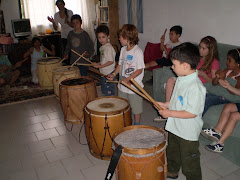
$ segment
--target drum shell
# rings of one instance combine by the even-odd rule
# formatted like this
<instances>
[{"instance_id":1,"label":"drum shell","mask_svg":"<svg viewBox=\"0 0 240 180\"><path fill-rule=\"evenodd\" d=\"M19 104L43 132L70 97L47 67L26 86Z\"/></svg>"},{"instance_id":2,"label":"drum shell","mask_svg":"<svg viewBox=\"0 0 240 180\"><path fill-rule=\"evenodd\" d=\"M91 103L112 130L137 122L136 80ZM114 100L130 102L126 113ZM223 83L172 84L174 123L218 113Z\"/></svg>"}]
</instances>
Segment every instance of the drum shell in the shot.
<instances>
[{"instance_id":1,"label":"drum shell","mask_svg":"<svg viewBox=\"0 0 240 180\"><path fill-rule=\"evenodd\" d=\"M92 101L93 100L97 97L97 94L96 85L93 79L89 77L80 77L76 78L70 78L65 80L60 83L59 92L60 101L62 109L64 114L64 118L65 122L71 123L74 124L79 124L83 123L84 117L84 108L88 102ZM64 85L62 83L69 80L74 79L88 79L92 81L86 84L70 86Z\"/></svg>"},{"instance_id":2,"label":"drum shell","mask_svg":"<svg viewBox=\"0 0 240 180\"><path fill-rule=\"evenodd\" d=\"M130 109L130 105L128 103L127 107L121 110L104 114L98 113L96 111L88 109L86 106L85 111L85 129L86 137L88 142L89 148L90 153L95 157L99 159L110 160L112 155L113 155L112 142L112 138L115 133L116 132L120 129L124 127L132 125L131 113ZM111 97L101 97L96 99L111 98L118 98L123 100L128 101L124 99L119 97L109 96ZM107 123L109 128L109 132L105 130L106 125L106 121ZM105 135L105 131L106 133L106 138ZM105 136L105 140L104 142L104 138Z\"/></svg>"},{"instance_id":3,"label":"drum shell","mask_svg":"<svg viewBox=\"0 0 240 180\"><path fill-rule=\"evenodd\" d=\"M165 141L156 147L152 148L136 149L131 149L123 147L123 152L119 160L118 164L116 168L116 179L119 180L124 180L128 179L135 180L139 179L143 180L156 179L166 179L167 175L167 171L166 150L166 140ZM165 140L166 136L164 131L154 127L142 125L138 126L130 126L122 129L115 133L113 138L114 140L117 135L128 130L134 129L137 128L149 128L154 129L161 132L165 134ZM113 140L115 147L119 145ZM128 155L136 155L139 157L132 157ZM151 154L149 153L153 154L150 156L143 156L149 154Z\"/></svg>"},{"instance_id":4,"label":"drum shell","mask_svg":"<svg viewBox=\"0 0 240 180\"><path fill-rule=\"evenodd\" d=\"M62 81L66 79L71 78L80 77L80 72L78 67L74 66L75 67L67 66L61 66L63 67L59 67L53 70L52 74L52 78L54 90L54 95L55 93L56 97L59 97L59 86Z\"/></svg>"},{"instance_id":5,"label":"drum shell","mask_svg":"<svg viewBox=\"0 0 240 180\"><path fill-rule=\"evenodd\" d=\"M37 64L37 70L39 81L40 86L47 89L52 89L53 87L52 76L52 72L54 69L59 67L63 65L61 63L57 63L60 61L60 58L56 57L47 57L45 58L38 59ZM49 61L43 62L38 60L43 60L47 59L54 59L54 61Z\"/></svg>"}]
</instances>

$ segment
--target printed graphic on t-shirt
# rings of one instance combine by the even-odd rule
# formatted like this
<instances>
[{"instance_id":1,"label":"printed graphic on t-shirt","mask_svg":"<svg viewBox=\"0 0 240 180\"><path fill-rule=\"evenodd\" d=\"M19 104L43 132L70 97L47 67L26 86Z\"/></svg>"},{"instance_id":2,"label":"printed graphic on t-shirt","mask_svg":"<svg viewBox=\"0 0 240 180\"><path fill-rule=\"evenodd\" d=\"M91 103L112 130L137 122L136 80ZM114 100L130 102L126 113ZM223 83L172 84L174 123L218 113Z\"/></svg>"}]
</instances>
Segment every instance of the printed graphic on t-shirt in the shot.
<instances>
[{"instance_id":1,"label":"printed graphic on t-shirt","mask_svg":"<svg viewBox=\"0 0 240 180\"><path fill-rule=\"evenodd\" d=\"M79 47L80 47L80 39L79 38L73 37L72 42L72 47L76 48Z\"/></svg>"},{"instance_id":2,"label":"printed graphic on t-shirt","mask_svg":"<svg viewBox=\"0 0 240 180\"><path fill-rule=\"evenodd\" d=\"M134 73L136 66L135 68L133 57L132 55L127 55L126 59L124 63L124 73L123 77L125 77L125 78L130 76Z\"/></svg>"}]
</instances>

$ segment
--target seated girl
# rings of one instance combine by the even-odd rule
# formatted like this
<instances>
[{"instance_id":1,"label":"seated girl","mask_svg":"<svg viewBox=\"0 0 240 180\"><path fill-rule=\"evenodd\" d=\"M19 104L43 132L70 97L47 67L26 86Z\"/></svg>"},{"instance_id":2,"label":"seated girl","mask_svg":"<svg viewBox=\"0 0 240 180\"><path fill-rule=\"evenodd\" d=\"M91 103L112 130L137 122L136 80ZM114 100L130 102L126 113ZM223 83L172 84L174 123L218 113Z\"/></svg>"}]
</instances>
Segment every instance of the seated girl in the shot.
<instances>
[{"instance_id":1,"label":"seated girl","mask_svg":"<svg viewBox=\"0 0 240 180\"><path fill-rule=\"evenodd\" d=\"M216 72L216 76L213 80L212 83L213 85L217 85L218 84L220 79L225 80L225 78L231 78L237 81L235 88L239 89L240 87L240 67L239 69L240 61L240 50L238 49L232 49L234 50L230 50L227 55L227 63L226 61L227 68L223 70L219 70ZM225 99L225 98L221 96L217 96L213 94L207 92L203 114L204 115L210 107L214 105L230 103L231 102ZM232 93L231 91L228 92Z\"/></svg>"},{"instance_id":2,"label":"seated girl","mask_svg":"<svg viewBox=\"0 0 240 180\"><path fill-rule=\"evenodd\" d=\"M205 36L207 37L202 38L199 45L199 51L201 58L199 63L197 67L198 71L199 78L201 79L202 83L210 82L215 78L215 74L219 68L219 63L218 59L219 59L217 47L217 43L216 39L210 36ZM165 91L166 97L165 95L166 101L167 102L169 102L172 94L177 77L172 77L168 79L166 83ZM155 118L154 121L162 121L161 117L157 117L159 118Z\"/></svg>"},{"instance_id":3,"label":"seated girl","mask_svg":"<svg viewBox=\"0 0 240 180\"><path fill-rule=\"evenodd\" d=\"M222 112L217 124L215 128L206 129L208 128L206 128L202 129L201 134L205 137L215 142L211 143L213 144L207 145L205 147L206 149L213 152L223 152L224 144L225 140L230 136L234 129L238 121L240 121L240 103L230 103L225 105ZM232 86L225 80L220 79L218 82L225 88L232 93L240 96L240 89L238 89Z\"/></svg>"}]
</instances>

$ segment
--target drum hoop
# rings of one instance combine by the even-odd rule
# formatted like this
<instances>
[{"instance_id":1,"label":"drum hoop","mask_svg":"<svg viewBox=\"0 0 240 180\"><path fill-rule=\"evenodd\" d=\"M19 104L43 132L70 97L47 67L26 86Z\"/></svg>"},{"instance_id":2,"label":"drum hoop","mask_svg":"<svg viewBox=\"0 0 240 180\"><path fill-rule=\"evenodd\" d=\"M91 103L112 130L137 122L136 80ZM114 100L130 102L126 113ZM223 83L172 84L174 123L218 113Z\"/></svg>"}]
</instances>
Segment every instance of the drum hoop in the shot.
<instances>
[{"instance_id":1,"label":"drum hoop","mask_svg":"<svg viewBox=\"0 0 240 180\"><path fill-rule=\"evenodd\" d=\"M67 69L67 68L72 66L66 66L68 67L64 66L63 66L61 67L60 67L53 69L53 74L55 75L59 75L64 73L65 74L73 74L79 71L79 69L77 67L68 71L58 71L56 70L63 69Z\"/></svg>"},{"instance_id":2,"label":"drum hoop","mask_svg":"<svg viewBox=\"0 0 240 180\"><path fill-rule=\"evenodd\" d=\"M40 65L44 64L42 65L47 64L58 64L56 63L62 59L58 57L44 57L46 58L41 58L37 60L37 64L42 64ZM38 60L43 60L44 59L56 59L56 61L52 62L41 62Z\"/></svg>"},{"instance_id":3,"label":"drum hoop","mask_svg":"<svg viewBox=\"0 0 240 180\"><path fill-rule=\"evenodd\" d=\"M128 155L126 156L134 155L134 156L138 155L142 157L145 156L149 156L158 152L158 153L166 149L167 143L166 136L166 132L162 129L157 128L155 127L144 125L135 125L131 126L125 127L116 132L113 136L113 144L116 148L119 145L115 141L116 136L122 133L123 132L130 130L143 128L156 130L164 135L164 141L158 145L154 147L148 148L143 148L139 149L129 148L123 147L123 152Z\"/></svg>"},{"instance_id":4,"label":"drum hoop","mask_svg":"<svg viewBox=\"0 0 240 180\"><path fill-rule=\"evenodd\" d=\"M130 106L126 107L128 108L124 108L121 110L110 112L107 113L107 116L111 115L111 117L118 116L122 114L123 112L126 113L129 109L130 111ZM107 117L105 116L106 112L105 111L105 115L103 111L102 114L96 114L95 112L95 114L91 112L89 112L86 108L85 106L85 111L92 116L99 117ZM99 113L98 111L97 113Z\"/></svg>"},{"instance_id":5,"label":"drum hoop","mask_svg":"<svg viewBox=\"0 0 240 180\"><path fill-rule=\"evenodd\" d=\"M93 78L85 76L80 76L82 77L69 78L62 81L59 85L62 89L63 88L67 87L67 89L76 89L80 87L84 87L82 86L86 85L84 86L89 85L87 86L92 85L96 84L95 83ZM65 81L72 80L73 79L86 79L93 80L90 82L85 84L70 86L72 85L63 85L62 83Z\"/></svg>"},{"instance_id":6,"label":"drum hoop","mask_svg":"<svg viewBox=\"0 0 240 180\"><path fill-rule=\"evenodd\" d=\"M105 113L107 112L101 112L94 110L89 109L86 104L85 110L88 112L90 113L88 114L99 115L103 115L105 118L105 114L110 115L118 115L122 113L122 112L126 112L129 108L130 110L130 106L127 100L123 98L116 96L108 96L106 97L100 97L96 98L93 100L89 102L89 103L96 100L100 99L113 98L120 99L126 102L127 102L127 106L126 107L119 110L117 110L109 112Z\"/></svg>"}]
</instances>

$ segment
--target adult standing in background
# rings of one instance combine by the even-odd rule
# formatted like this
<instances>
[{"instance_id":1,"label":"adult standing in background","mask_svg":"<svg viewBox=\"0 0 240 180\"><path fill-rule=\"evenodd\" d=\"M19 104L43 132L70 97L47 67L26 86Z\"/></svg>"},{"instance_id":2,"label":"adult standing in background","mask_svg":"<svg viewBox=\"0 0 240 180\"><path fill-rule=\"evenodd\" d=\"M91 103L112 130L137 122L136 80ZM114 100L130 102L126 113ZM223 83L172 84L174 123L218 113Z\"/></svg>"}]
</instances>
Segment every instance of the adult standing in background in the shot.
<instances>
[{"instance_id":1,"label":"adult standing in background","mask_svg":"<svg viewBox=\"0 0 240 180\"><path fill-rule=\"evenodd\" d=\"M55 13L54 18L48 16L48 20L51 22L52 22L54 29L57 30L58 28L58 23L62 24L61 25L61 35L63 50L64 53L65 49L65 48L67 44L67 38L68 34L72 29L73 26L71 22L71 18L73 14L73 12L72 11L65 8L65 4L64 0L57 0L56 3L57 6L59 10L59 12Z\"/></svg>"}]
</instances>

